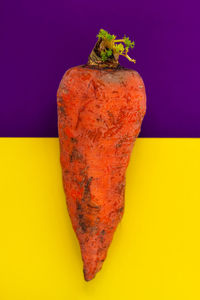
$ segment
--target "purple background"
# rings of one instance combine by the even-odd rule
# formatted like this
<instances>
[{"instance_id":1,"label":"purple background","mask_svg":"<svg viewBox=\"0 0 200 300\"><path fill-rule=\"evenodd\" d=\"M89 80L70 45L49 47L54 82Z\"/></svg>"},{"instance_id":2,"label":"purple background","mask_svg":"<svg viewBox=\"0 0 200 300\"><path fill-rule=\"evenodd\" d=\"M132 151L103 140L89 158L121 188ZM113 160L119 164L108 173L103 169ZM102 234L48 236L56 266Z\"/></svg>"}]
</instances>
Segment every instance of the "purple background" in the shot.
<instances>
[{"instance_id":1,"label":"purple background","mask_svg":"<svg viewBox=\"0 0 200 300\"><path fill-rule=\"evenodd\" d=\"M50 137L57 136L56 92L60 81L65 71L70 67L86 63L89 55L96 41L96 35L101 27L120 37L126 34L135 40L136 46L129 54L137 60L136 66L122 57L120 63L127 67L136 69L142 75L146 88L148 105L140 136L147 137L200 137L200 99L199 95L200 29L200 7L199 0L186 1L170 0L166 1L156 0L99 1L79 0L40 0L30 1L0 0L0 37L1 41L0 52L1 67L0 72L1 93L0 116L0 136L17 137Z\"/></svg>"}]
</instances>

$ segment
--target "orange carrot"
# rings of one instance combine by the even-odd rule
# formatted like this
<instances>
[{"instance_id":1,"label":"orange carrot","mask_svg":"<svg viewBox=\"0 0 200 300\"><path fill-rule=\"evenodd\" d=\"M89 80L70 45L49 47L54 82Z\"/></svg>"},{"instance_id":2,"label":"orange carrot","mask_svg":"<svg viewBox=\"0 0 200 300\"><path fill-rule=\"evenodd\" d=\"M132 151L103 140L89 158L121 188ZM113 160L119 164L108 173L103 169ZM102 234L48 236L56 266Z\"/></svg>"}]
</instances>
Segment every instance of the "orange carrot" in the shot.
<instances>
[{"instance_id":1,"label":"orange carrot","mask_svg":"<svg viewBox=\"0 0 200 300\"><path fill-rule=\"evenodd\" d=\"M64 75L60 83L57 95L58 117L58 127L60 146L60 158L62 169L63 182L68 209L73 228L79 241L84 265L84 276L86 281L91 280L100 269L106 257L108 248L111 242L116 228L122 217L124 208L125 175L134 143L140 131L141 124L146 110L146 98L143 80L137 72L120 66L118 60L120 54L126 56L129 60L133 61L127 54L127 49L134 45L127 37L118 41L114 35L110 35L102 29L98 36L98 40L90 56L87 64L71 68ZM119 47L123 43L127 47L117 53Z\"/></svg>"}]
</instances>

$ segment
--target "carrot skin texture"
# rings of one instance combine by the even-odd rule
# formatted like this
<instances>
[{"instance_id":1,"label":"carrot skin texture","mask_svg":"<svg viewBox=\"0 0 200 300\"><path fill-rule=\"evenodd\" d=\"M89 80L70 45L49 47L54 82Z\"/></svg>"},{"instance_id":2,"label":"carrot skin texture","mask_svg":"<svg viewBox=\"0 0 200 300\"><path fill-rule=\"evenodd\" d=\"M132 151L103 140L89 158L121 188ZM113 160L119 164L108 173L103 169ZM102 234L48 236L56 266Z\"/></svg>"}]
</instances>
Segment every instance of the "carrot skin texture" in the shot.
<instances>
[{"instance_id":1,"label":"carrot skin texture","mask_svg":"<svg viewBox=\"0 0 200 300\"><path fill-rule=\"evenodd\" d=\"M78 66L70 69L65 73L60 83L57 94L58 122L58 128L60 148L60 159L62 170L63 183L67 205L73 228L79 241L82 255L84 276L86 281L91 280L101 268L104 261L115 230L123 215L124 209L125 175L134 143L140 131L142 121L146 111L146 96L144 83L140 75L135 71L127 69L96 69L83 66Z\"/></svg>"}]
</instances>

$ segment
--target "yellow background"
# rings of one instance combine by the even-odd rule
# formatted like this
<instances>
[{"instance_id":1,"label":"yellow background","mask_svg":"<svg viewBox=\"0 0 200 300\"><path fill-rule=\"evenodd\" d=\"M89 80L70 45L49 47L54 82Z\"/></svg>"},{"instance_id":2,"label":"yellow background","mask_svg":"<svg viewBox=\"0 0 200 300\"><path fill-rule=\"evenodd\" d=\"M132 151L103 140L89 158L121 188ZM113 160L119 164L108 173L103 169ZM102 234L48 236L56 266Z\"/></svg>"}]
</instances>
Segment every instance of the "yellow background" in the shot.
<instances>
[{"instance_id":1,"label":"yellow background","mask_svg":"<svg viewBox=\"0 0 200 300\"><path fill-rule=\"evenodd\" d=\"M57 138L0 138L0 281L0 300L24 300L41 299L46 300L83 299L124 299L147 300L200 299L199 285L200 281L200 175L200 139L145 139L139 138L136 142L127 174L126 201L124 217L117 230L106 260L101 271L97 274L95 279L89 282L84 282L82 271L82 263L78 243L71 226L65 203L65 197L63 191L59 158L59 146Z\"/></svg>"}]
</instances>

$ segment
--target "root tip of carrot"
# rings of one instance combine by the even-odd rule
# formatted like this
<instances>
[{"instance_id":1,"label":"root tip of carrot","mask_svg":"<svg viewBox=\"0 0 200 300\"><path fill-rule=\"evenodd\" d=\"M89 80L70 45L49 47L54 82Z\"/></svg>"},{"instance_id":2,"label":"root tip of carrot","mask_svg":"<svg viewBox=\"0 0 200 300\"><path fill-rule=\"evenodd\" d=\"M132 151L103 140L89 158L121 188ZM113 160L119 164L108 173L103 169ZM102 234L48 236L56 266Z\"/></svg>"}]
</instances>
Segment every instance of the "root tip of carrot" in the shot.
<instances>
[{"instance_id":1,"label":"root tip of carrot","mask_svg":"<svg viewBox=\"0 0 200 300\"><path fill-rule=\"evenodd\" d=\"M97 272L99 272L102 266L102 262L100 263L92 270L91 269L84 266L83 273L84 273L84 277L85 281L91 281L95 277Z\"/></svg>"},{"instance_id":2,"label":"root tip of carrot","mask_svg":"<svg viewBox=\"0 0 200 300\"><path fill-rule=\"evenodd\" d=\"M84 276L85 281L88 282L92 280L93 278L94 280L95 275L92 277L90 277Z\"/></svg>"},{"instance_id":3,"label":"root tip of carrot","mask_svg":"<svg viewBox=\"0 0 200 300\"><path fill-rule=\"evenodd\" d=\"M86 269L83 269L84 277L85 281L87 281L87 282L92 280L95 276L96 275L96 271L95 273L89 273L84 270Z\"/></svg>"}]
</instances>

